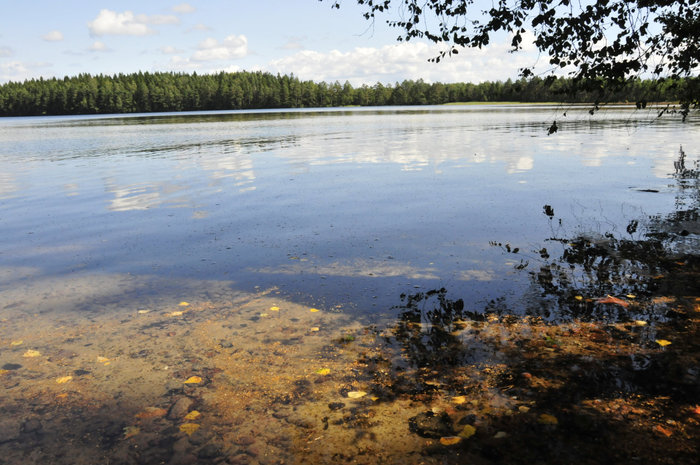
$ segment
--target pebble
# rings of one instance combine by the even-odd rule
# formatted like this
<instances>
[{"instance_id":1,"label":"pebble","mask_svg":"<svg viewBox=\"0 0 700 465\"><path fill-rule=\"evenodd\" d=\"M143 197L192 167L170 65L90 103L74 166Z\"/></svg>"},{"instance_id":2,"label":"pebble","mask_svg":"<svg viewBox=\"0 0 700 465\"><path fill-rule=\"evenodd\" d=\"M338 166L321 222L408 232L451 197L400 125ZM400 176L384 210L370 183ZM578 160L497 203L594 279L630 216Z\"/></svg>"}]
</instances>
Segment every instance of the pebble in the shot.
<instances>
[{"instance_id":1,"label":"pebble","mask_svg":"<svg viewBox=\"0 0 700 465\"><path fill-rule=\"evenodd\" d=\"M18 439L20 435L20 424L15 420L9 419L4 420L0 420L0 444L3 443L13 441Z\"/></svg>"},{"instance_id":2,"label":"pebble","mask_svg":"<svg viewBox=\"0 0 700 465\"><path fill-rule=\"evenodd\" d=\"M173 404L168 413L167 418L173 420L182 419L189 411L194 402L191 398L184 396L183 397L179 397L177 401Z\"/></svg>"},{"instance_id":3,"label":"pebble","mask_svg":"<svg viewBox=\"0 0 700 465\"><path fill-rule=\"evenodd\" d=\"M242 435L235 438L233 442L238 445L243 446L251 445L255 442L255 438L253 436L247 435Z\"/></svg>"},{"instance_id":4,"label":"pebble","mask_svg":"<svg viewBox=\"0 0 700 465\"><path fill-rule=\"evenodd\" d=\"M204 459L210 459L216 457L220 454L220 448L216 444L210 443L207 444L198 451L197 456Z\"/></svg>"}]
</instances>

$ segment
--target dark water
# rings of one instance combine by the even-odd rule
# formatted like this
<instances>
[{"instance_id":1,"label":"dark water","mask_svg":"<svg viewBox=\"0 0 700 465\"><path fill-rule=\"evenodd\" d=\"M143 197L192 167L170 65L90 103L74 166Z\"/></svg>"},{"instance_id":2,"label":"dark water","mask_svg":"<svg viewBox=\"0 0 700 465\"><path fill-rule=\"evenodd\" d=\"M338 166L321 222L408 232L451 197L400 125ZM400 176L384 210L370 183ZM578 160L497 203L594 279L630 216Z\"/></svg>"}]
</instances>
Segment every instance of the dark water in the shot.
<instances>
[{"instance_id":1,"label":"dark water","mask_svg":"<svg viewBox=\"0 0 700 465\"><path fill-rule=\"evenodd\" d=\"M367 316L386 311L398 302L400 294L445 287L474 311L499 298L518 306L531 281L518 265L536 263L547 238L611 233L623 237L630 222L638 219L643 232L651 215L669 215L679 200L671 178L681 145L690 158L697 159L700 135L698 118L682 123L674 116L655 121L653 112L611 108L589 117L585 109L513 106L444 107L201 114L166 114L108 117L13 118L0 120L0 292L48 279L55 285L78 276L127 276L142 281L223 281L233 288L246 291L276 287L290 300ZM550 137L545 132L555 118L561 130ZM146 285L144 295L174 290ZM557 215L550 219L542 208L548 204Z\"/></svg>"}]
</instances>

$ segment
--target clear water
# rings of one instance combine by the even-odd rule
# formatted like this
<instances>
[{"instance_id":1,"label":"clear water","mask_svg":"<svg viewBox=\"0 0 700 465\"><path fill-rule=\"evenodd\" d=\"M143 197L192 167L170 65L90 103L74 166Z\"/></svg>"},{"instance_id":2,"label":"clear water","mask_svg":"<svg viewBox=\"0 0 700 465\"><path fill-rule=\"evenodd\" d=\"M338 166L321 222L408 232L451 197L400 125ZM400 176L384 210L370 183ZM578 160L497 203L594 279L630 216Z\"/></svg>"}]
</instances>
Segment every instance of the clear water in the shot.
<instances>
[{"instance_id":1,"label":"clear water","mask_svg":"<svg viewBox=\"0 0 700 465\"><path fill-rule=\"evenodd\" d=\"M122 288L99 290L101 276L128 276L139 283L138 299L176 292L162 282L224 282L233 290L249 291L275 288L289 300L366 317L382 314L398 303L400 293L444 287L477 311L493 299L504 297L516 303L528 285L528 276L513 269L522 260L533 260L546 238L582 232L623 234L629 221L674 211L675 194L669 177L681 145L692 160L698 158L700 120L696 117L684 123L672 116L657 120L653 112L611 108L590 117L585 109L515 106L443 106L430 107L241 112L87 117L8 118L0 120L0 290L7 305L24 301L18 293L48 283L59 288L83 277L94 281L92 292L118 304L130 294ZM100 306L87 297L81 309L112 312ZM516 255L489 244L494 241L520 248ZM552 222L543 212L543 205L553 206L557 220ZM545 132L555 118L561 130L550 137Z\"/></svg>"}]
</instances>

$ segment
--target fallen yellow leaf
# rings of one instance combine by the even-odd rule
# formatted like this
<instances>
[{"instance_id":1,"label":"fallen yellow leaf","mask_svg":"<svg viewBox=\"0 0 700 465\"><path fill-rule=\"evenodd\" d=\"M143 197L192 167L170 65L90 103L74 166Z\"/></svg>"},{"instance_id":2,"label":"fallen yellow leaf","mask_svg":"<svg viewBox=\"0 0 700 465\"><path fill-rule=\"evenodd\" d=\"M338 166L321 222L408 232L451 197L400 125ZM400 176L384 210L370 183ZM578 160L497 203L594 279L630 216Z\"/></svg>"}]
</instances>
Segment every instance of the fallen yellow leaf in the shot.
<instances>
[{"instance_id":1,"label":"fallen yellow leaf","mask_svg":"<svg viewBox=\"0 0 700 465\"><path fill-rule=\"evenodd\" d=\"M348 398L352 398L355 399L363 397L367 395L367 393L363 391L351 391L347 393Z\"/></svg>"},{"instance_id":2,"label":"fallen yellow leaf","mask_svg":"<svg viewBox=\"0 0 700 465\"><path fill-rule=\"evenodd\" d=\"M184 312L182 311L174 311L167 314L169 316L180 316L184 314Z\"/></svg>"},{"instance_id":3,"label":"fallen yellow leaf","mask_svg":"<svg viewBox=\"0 0 700 465\"><path fill-rule=\"evenodd\" d=\"M653 430L658 434L666 437L670 437L673 433L672 431L665 428L662 426L658 425L653 428Z\"/></svg>"},{"instance_id":4,"label":"fallen yellow leaf","mask_svg":"<svg viewBox=\"0 0 700 465\"><path fill-rule=\"evenodd\" d=\"M323 368L316 370L316 373L320 375L327 375L330 373L330 369L328 368Z\"/></svg>"},{"instance_id":5,"label":"fallen yellow leaf","mask_svg":"<svg viewBox=\"0 0 700 465\"><path fill-rule=\"evenodd\" d=\"M583 296L578 295L574 297L576 298L575 299L579 301L582 301L583 300Z\"/></svg>"},{"instance_id":6,"label":"fallen yellow leaf","mask_svg":"<svg viewBox=\"0 0 700 465\"><path fill-rule=\"evenodd\" d=\"M179 429L180 431L185 433L189 436L190 436L200 428L200 425L195 423L185 423L181 425L180 425Z\"/></svg>"},{"instance_id":7,"label":"fallen yellow leaf","mask_svg":"<svg viewBox=\"0 0 700 465\"><path fill-rule=\"evenodd\" d=\"M664 347L670 345L671 343L670 341L663 339L658 339L654 341L662 347Z\"/></svg>"},{"instance_id":8,"label":"fallen yellow leaf","mask_svg":"<svg viewBox=\"0 0 700 465\"><path fill-rule=\"evenodd\" d=\"M162 408L152 407L147 407L142 411L135 415L136 418L144 419L148 419L162 417L167 414L167 410Z\"/></svg>"},{"instance_id":9,"label":"fallen yellow leaf","mask_svg":"<svg viewBox=\"0 0 700 465\"><path fill-rule=\"evenodd\" d=\"M137 426L128 426L124 428L124 439L128 439L140 433L140 428Z\"/></svg>"},{"instance_id":10,"label":"fallen yellow leaf","mask_svg":"<svg viewBox=\"0 0 700 465\"><path fill-rule=\"evenodd\" d=\"M445 437L441 437L440 439L440 443L447 446L456 444L460 442L461 442L462 438L458 436L449 436Z\"/></svg>"},{"instance_id":11,"label":"fallen yellow leaf","mask_svg":"<svg viewBox=\"0 0 700 465\"><path fill-rule=\"evenodd\" d=\"M190 421L195 420L201 416L201 414L200 412L196 410L193 410L186 415L185 415L184 419Z\"/></svg>"},{"instance_id":12,"label":"fallen yellow leaf","mask_svg":"<svg viewBox=\"0 0 700 465\"><path fill-rule=\"evenodd\" d=\"M646 321L640 320L635 320L635 325L640 326L646 326L648 323Z\"/></svg>"},{"instance_id":13,"label":"fallen yellow leaf","mask_svg":"<svg viewBox=\"0 0 700 465\"><path fill-rule=\"evenodd\" d=\"M191 305L188 302L184 301L183 301L178 304L181 307L186 307Z\"/></svg>"},{"instance_id":14,"label":"fallen yellow leaf","mask_svg":"<svg viewBox=\"0 0 700 465\"><path fill-rule=\"evenodd\" d=\"M555 416L548 414L540 414L537 421L541 424L548 425L556 425L558 424L558 420Z\"/></svg>"},{"instance_id":15,"label":"fallen yellow leaf","mask_svg":"<svg viewBox=\"0 0 700 465\"><path fill-rule=\"evenodd\" d=\"M31 358L38 357L41 355L39 351L30 349L31 350L27 350L23 355L25 357Z\"/></svg>"},{"instance_id":16,"label":"fallen yellow leaf","mask_svg":"<svg viewBox=\"0 0 700 465\"><path fill-rule=\"evenodd\" d=\"M109 358L101 356L97 356L97 361L101 363L109 362L110 360Z\"/></svg>"},{"instance_id":17,"label":"fallen yellow leaf","mask_svg":"<svg viewBox=\"0 0 700 465\"><path fill-rule=\"evenodd\" d=\"M11 346L18 346L22 344L24 342L21 340L17 340L19 341L13 341L11 342Z\"/></svg>"},{"instance_id":18,"label":"fallen yellow leaf","mask_svg":"<svg viewBox=\"0 0 700 465\"><path fill-rule=\"evenodd\" d=\"M518 407L518 411L521 413L525 413L529 412L530 408L531 407L529 407L522 405Z\"/></svg>"},{"instance_id":19,"label":"fallen yellow leaf","mask_svg":"<svg viewBox=\"0 0 700 465\"><path fill-rule=\"evenodd\" d=\"M150 312L150 310L138 310L137 314L146 314Z\"/></svg>"},{"instance_id":20,"label":"fallen yellow leaf","mask_svg":"<svg viewBox=\"0 0 700 465\"><path fill-rule=\"evenodd\" d=\"M56 381L59 384L64 384L72 380L73 378L72 376L68 375L69 376L65 376L57 378Z\"/></svg>"},{"instance_id":21,"label":"fallen yellow leaf","mask_svg":"<svg viewBox=\"0 0 700 465\"><path fill-rule=\"evenodd\" d=\"M463 429L458 435L462 438L467 439L471 437L476 433L476 429L474 426L470 425L465 425Z\"/></svg>"},{"instance_id":22,"label":"fallen yellow leaf","mask_svg":"<svg viewBox=\"0 0 700 465\"><path fill-rule=\"evenodd\" d=\"M9 373L10 370L2 369L0 369L0 376L5 375L3 374Z\"/></svg>"},{"instance_id":23,"label":"fallen yellow leaf","mask_svg":"<svg viewBox=\"0 0 700 465\"><path fill-rule=\"evenodd\" d=\"M459 405L463 404L467 402L466 396L456 396L452 398L452 402Z\"/></svg>"},{"instance_id":24,"label":"fallen yellow leaf","mask_svg":"<svg viewBox=\"0 0 700 465\"><path fill-rule=\"evenodd\" d=\"M268 309L271 311L278 311L281 309L277 306L273 306Z\"/></svg>"},{"instance_id":25,"label":"fallen yellow leaf","mask_svg":"<svg viewBox=\"0 0 700 465\"><path fill-rule=\"evenodd\" d=\"M311 308L308 310L312 313L320 312L322 310L320 310L316 308Z\"/></svg>"},{"instance_id":26,"label":"fallen yellow leaf","mask_svg":"<svg viewBox=\"0 0 700 465\"><path fill-rule=\"evenodd\" d=\"M628 307L629 303L623 300L613 296L608 295L604 298L601 298L596 301L597 303L610 304L614 304L619 305L624 307Z\"/></svg>"},{"instance_id":27,"label":"fallen yellow leaf","mask_svg":"<svg viewBox=\"0 0 700 465\"><path fill-rule=\"evenodd\" d=\"M198 376L192 376L185 381L183 382L186 384L197 384L202 382L202 378Z\"/></svg>"},{"instance_id":28,"label":"fallen yellow leaf","mask_svg":"<svg viewBox=\"0 0 700 465\"><path fill-rule=\"evenodd\" d=\"M632 294L627 294L626 297L631 299L635 299L636 297L636 295Z\"/></svg>"}]
</instances>

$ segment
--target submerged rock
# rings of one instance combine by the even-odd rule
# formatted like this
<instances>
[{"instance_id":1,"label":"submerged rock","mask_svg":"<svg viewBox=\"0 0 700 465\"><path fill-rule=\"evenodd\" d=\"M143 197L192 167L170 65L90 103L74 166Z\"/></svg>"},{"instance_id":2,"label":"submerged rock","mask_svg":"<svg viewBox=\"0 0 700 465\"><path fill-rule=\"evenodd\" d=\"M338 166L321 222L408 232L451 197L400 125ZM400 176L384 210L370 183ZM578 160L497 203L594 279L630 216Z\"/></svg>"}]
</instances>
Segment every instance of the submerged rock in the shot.
<instances>
[{"instance_id":1,"label":"submerged rock","mask_svg":"<svg viewBox=\"0 0 700 465\"><path fill-rule=\"evenodd\" d=\"M453 435L452 420L446 412L442 412L437 414L431 411L426 411L428 412L421 413L409 419L409 430L414 433L426 438L439 438Z\"/></svg>"}]
</instances>

